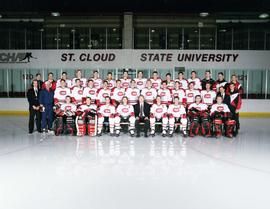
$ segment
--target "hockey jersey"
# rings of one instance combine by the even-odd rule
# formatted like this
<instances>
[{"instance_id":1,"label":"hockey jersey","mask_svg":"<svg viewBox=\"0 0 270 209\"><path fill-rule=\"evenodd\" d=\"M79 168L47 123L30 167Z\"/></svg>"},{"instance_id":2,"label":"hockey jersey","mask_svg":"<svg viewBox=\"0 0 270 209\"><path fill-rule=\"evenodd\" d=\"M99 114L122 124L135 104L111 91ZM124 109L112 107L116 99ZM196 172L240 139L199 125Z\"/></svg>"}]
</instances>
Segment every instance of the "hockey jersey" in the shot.
<instances>
[{"instance_id":1,"label":"hockey jersey","mask_svg":"<svg viewBox=\"0 0 270 209\"><path fill-rule=\"evenodd\" d=\"M198 103L193 103L189 105L188 109L191 110L193 108L197 109L199 111L204 111L208 109L208 106L206 104L202 103L196 104Z\"/></svg>"},{"instance_id":2,"label":"hockey jersey","mask_svg":"<svg viewBox=\"0 0 270 209\"><path fill-rule=\"evenodd\" d=\"M165 104L161 104L159 105L157 104L153 104L151 108L150 113L154 115L154 117L158 118L158 119L162 118L164 114L166 114L168 110Z\"/></svg>"},{"instance_id":3,"label":"hockey jersey","mask_svg":"<svg viewBox=\"0 0 270 209\"><path fill-rule=\"evenodd\" d=\"M226 80L221 80L223 81L217 80L213 85L212 89L217 92L218 90L219 92L219 89L222 85L225 89L226 91L228 84Z\"/></svg>"},{"instance_id":4,"label":"hockey jersey","mask_svg":"<svg viewBox=\"0 0 270 209\"><path fill-rule=\"evenodd\" d=\"M144 88L143 90L142 88L141 95L143 95L145 99L145 101L149 104L153 104L154 100L155 100L157 95L157 91L153 88L147 89L149 88Z\"/></svg>"},{"instance_id":5,"label":"hockey jersey","mask_svg":"<svg viewBox=\"0 0 270 209\"><path fill-rule=\"evenodd\" d=\"M141 89L145 88L147 80L146 78L138 79L140 78L136 78L134 79L136 82L136 86L139 90L143 90Z\"/></svg>"},{"instance_id":6,"label":"hockey jersey","mask_svg":"<svg viewBox=\"0 0 270 209\"><path fill-rule=\"evenodd\" d=\"M211 110L210 109L211 114L212 114L217 111L218 112L230 112L230 111L227 105L223 103L221 104L216 104L218 103L214 104L213 103Z\"/></svg>"},{"instance_id":7,"label":"hockey jersey","mask_svg":"<svg viewBox=\"0 0 270 209\"><path fill-rule=\"evenodd\" d=\"M134 109L132 105L126 105L120 104L117 108L116 110L117 114L118 114L123 117L126 118L129 116L134 116Z\"/></svg>"},{"instance_id":8,"label":"hockey jersey","mask_svg":"<svg viewBox=\"0 0 270 209\"><path fill-rule=\"evenodd\" d=\"M93 103L95 102L96 98L97 89L95 88L85 87L83 91L83 97L84 101L87 97L90 97Z\"/></svg>"},{"instance_id":9,"label":"hockey jersey","mask_svg":"<svg viewBox=\"0 0 270 209\"><path fill-rule=\"evenodd\" d=\"M175 82L173 81L175 80L169 80L171 81L166 80L167 82L167 88L170 90L174 89Z\"/></svg>"},{"instance_id":10,"label":"hockey jersey","mask_svg":"<svg viewBox=\"0 0 270 209\"><path fill-rule=\"evenodd\" d=\"M195 102L195 97L198 95L200 95L200 92L197 90L188 90L190 89L186 90L186 92L187 104L191 104L191 103Z\"/></svg>"},{"instance_id":11,"label":"hockey jersey","mask_svg":"<svg viewBox=\"0 0 270 209\"><path fill-rule=\"evenodd\" d=\"M179 105L171 104L170 106L169 104L168 113L169 115L170 113L173 117L178 118L182 117L186 117L186 111L183 105Z\"/></svg>"},{"instance_id":12,"label":"hockey jersey","mask_svg":"<svg viewBox=\"0 0 270 209\"><path fill-rule=\"evenodd\" d=\"M201 80L198 78L194 78L196 79L189 78L188 81L189 83L193 82L194 84L194 89L199 90L203 89L202 88L201 84Z\"/></svg>"},{"instance_id":13,"label":"hockey jersey","mask_svg":"<svg viewBox=\"0 0 270 209\"><path fill-rule=\"evenodd\" d=\"M111 90L110 89L106 89L102 88L96 91L98 92L96 93L97 97L96 96L97 105L101 105L105 104L105 97L109 96L110 97Z\"/></svg>"},{"instance_id":14,"label":"hockey jersey","mask_svg":"<svg viewBox=\"0 0 270 209\"><path fill-rule=\"evenodd\" d=\"M171 103L172 99L171 95L171 91L168 89L161 89L163 88L159 89L157 93L161 98L161 102L162 104L166 104L167 105Z\"/></svg>"},{"instance_id":15,"label":"hockey jersey","mask_svg":"<svg viewBox=\"0 0 270 209\"><path fill-rule=\"evenodd\" d=\"M160 89L161 84L162 80L159 78L155 80L155 79L152 78L150 79L152 83L152 87L157 90Z\"/></svg>"},{"instance_id":16,"label":"hockey jersey","mask_svg":"<svg viewBox=\"0 0 270 209\"><path fill-rule=\"evenodd\" d=\"M131 79L127 78L127 79L122 78L120 79L121 81L121 87L125 89L129 87L130 85Z\"/></svg>"},{"instance_id":17,"label":"hockey jersey","mask_svg":"<svg viewBox=\"0 0 270 209\"><path fill-rule=\"evenodd\" d=\"M108 83L108 88L111 89L115 87L115 80L106 80Z\"/></svg>"},{"instance_id":18,"label":"hockey jersey","mask_svg":"<svg viewBox=\"0 0 270 209\"><path fill-rule=\"evenodd\" d=\"M188 81L186 79L182 79L182 80L177 79L174 81L178 81L180 84L179 88L180 87L182 89L187 90L188 88Z\"/></svg>"},{"instance_id":19,"label":"hockey jersey","mask_svg":"<svg viewBox=\"0 0 270 209\"><path fill-rule=\"evenodd\" d=\"M116 112L115 106L111 105L101 105L98 111L99 115L100 114L104 117L109 117L115 114Z\"/></svg>"},{"instance_id":20,"label":"hockey jersey","mask_svg":"<svg viewBox=\"0 0 270 209\"><path fill-rule=\"evenodd\" d=\"M172 97L174 98L175 97L179 97L179 101L183 103L186 103L186 98L185 91L182 89L173 89L172 92Z\"/></svg>"},{"instance_id":21,"label":"hockey jersey","mask_svg":"<svg viewBox=\"0 0 270 209\"><path fill-rule=\"evenodd\" d=\"M78 104L82 103L83 94L83 90L84 90L82 87L80 88L76 86L71 89L71 94L72 100L73 102Z\"/></svg>"},{"instance_id":22,"label":"hockey jersey","mask_svg":"<svg viewBox=\"0 0 270 209\"><path fill-rule=\"evenodd\" d=\"M75 104L71 103L67 104L68 103L65 103L61 105L60 108L63 112L70 111L74 113L75 113L77 108Z\"/></svg>"},{"instance_id":23,"label":"hockey jersey","mask_svg":"<svg viewBox=\"0 0 270 209\"><path fill-rule=\"evenodd\" d=\"M69 88L65 87L66 88L59 87L57 88L56 89L54 93L54 101L55 105L57 103L63 103L65 102L66 96L70 96L71 94L71 92Z\"/></svg>"},{"instance_id":24,"label":"hockey jersey","mask_svg":"<svg viewBox=\"0 0 270 209\"><path fill-rule=\"evenodd\" d=\"M140 90L137 88L127 88L125 93L125 97L126 95L129 101L129 104L134 105L137 103L139 95L140 95Z\"/></svg>"},{"instance_id":25,"label":"hockey jersey","mask_svg":"<svg viewBox=\"0 0 270 209\"><path fill-rule=\"evenodd\" d=\"M103 83L102 79L98 78L96 79L92 78L93 82L93 87L97 89L100 89L102 87L102 83Z\"/></svg>"},{"instance_id":26,"label":"hockey jersey","mask_svg":"<svg viewBox=\"0 0 270 209\"><path fill-rule=\"evenodd\" d=\"M80 78L81 84L82 87L86 87L87 83L87 79L85 78ZM72 79L72 86L75 86L76 84L76 79L79 79L75 77L75 78Z\"/></svg>"},{"instance_id":27,"label":"hockey jersey","mask_svg":"<svg viewBox=\"0 0 270 209\"><path fill-rule=\"evenodd\" d=\"M212 90L208 91L206 90L202 90L201 92L202 102L208 105L212 105L216 98L216 92Z\"/></svg>"},{"instance_id":28,"label":"hockey jersey","mask_svg":"<svg viewBox=\"0 0 270 209\"><path fill-rule=\"evenodd\" d=\"M115 102L121 102L122 99L125 94L125 90L124 88L120 88L114 87L111 91L111 95L112 103L115 104Z\"/></svg>"},{"instance_id":29,"label":"hockey jersey","mask_svg":"<svg viewBox=\"0 0 270 209\"><path fill-rule=\"evenodd\" d=\"M97 110L97 106L94 104L89 105L89 106L85 104L81 105L77 108L77 111L79 111L83 112L93 110L91 109Z\"/></svg>"},{"instance_id":30,"label":"hockey jersey","mask_svg":"<svg viewBox=\"0 0 270 209\"><path fill-rule=\"evenodd\" d=\"M65 81L66 83L66 87L71 88L72 86L72 81L70 79L66 79ZM61 79L58 79L56 83L56 88L61 86L61 85L60 82L61 84Z\"/></svg>"}]
</instances>

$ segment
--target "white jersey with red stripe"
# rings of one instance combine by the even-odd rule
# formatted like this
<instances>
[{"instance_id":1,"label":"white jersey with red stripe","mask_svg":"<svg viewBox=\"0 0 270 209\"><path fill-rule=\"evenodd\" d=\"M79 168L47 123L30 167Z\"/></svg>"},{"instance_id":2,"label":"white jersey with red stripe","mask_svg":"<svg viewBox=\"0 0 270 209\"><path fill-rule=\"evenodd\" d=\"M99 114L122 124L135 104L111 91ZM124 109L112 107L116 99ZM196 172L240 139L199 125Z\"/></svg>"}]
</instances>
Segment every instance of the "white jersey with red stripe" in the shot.
<instances>
[{"instance_id":1,"label":"white jersey with red stripe","mask_svg":"<svg viewBox=\"0 0 270 209\"><path fill-rule=\"evenodd\" d=\"M66 79L65 81L66 83L66 87L71 88L72 86L72 81L70 79ZM56 83L56 87L60 87L61 85L61 79L58 79Z\"/></svg>"},{"instance_id":2,"label":"white jersey with red stripe","mask_svg":"<svg viewBox=\"0 0 270 209\"><path fill-rule=\"evenodd\" d=\"M185 79L181 79L183 80L176 79L175 82L178 81L180 85L178 86L181 88L185 90L189 89L188 88L188 81Z\"/></svg>"},{"instance_id":3,"label":"white jersey with red stripe","mask_svg":"<svg viewBox=\"0 0 270 209\"><path fill-rule=\"evenodd\" d=\"M80 88L76 86L71 89L71 93L72 99L75 101L73 102L80 103L82 102L83 95L83 91L84 89L82 87Z\"/></svg>"},{"instance_id":4,"label":"white jersey with red stripe","mask_svg":"<svg viewBox=\"0 0 270 209\"><path fill-rule=\"evenodd\" d=\"M84 105L80 105L77 109L77 111L82 111L80 112L88 111L93 110L91 109L97 110L97 106L94 104L86 105L88 104L82 104Z\"/></svg>"},{"instance_id":5,"label":"white jersey with red stripe","mask_svg":"<svg viewBox=\"0 0 270 209\"><path fill-rule=\"evenodd\" d=\"M179 97L179 101L183 102L183 99L186 98L186 94L184 90L182 89L173 89L172 92L172 97L174 98L175 97Z\"/></svg>"},{"instance_id":6,"label":"white jersey with red stripe","mask_svg":"<svg viewBox=\"0 0 270 209\"><path fill-rule=\"evenodd\" d=\"M140 78L136 78L134 79L136 83L136 87L140 90L143 90L141 89L145 88L147 80L146 78L138 79Z\"/></svg>"},{"instance_id":7,"label":"white jersey with red stripe","mask_svg":"<svg viewBox=\"0 0 270 209\"><path fill-rule=\"evenodd\" d=\"M97 79L91 78L93 81L93 87L97 89L100 89L102 87L103 81L102 79L98 78Z\"/></svg>"},{"instance_id":8,"label":"white jersey with red stripe","mask_svg":"<svg viewBox=\"0 0 270 209\"><path fill-rule=\"evenodd\" d=\"M152 87L157 90L160 89L161 84L162 80L159 78L156 79L156 80L152 78L150 78L150 79L152 83Z\"/></svg>"},{"instance_id":9,"label":"white jersey with red stripe","mask_svg":"<svg viewBox=\"0 0 270 209\"><path fill-rule=\"evenodd\" d=\"M195 97L198 95L200 95L200 91L196 90L188 90L190 89L186 90L186 92L187 104L191 104L191 103L195 102Z\"/></svg>"},{"instance_id":10,"label":"white jersey with red stripe","mask_svg":"<svg viewBox=\"0 0 270 209\"><path fill-rule=\"evenodd\" d=\"M211 114L217 111L218 112L230 112L229 108L228 108L227 104L221 103L223 104L221 104L215 103L217 104L213 104L210 113L211 111Z\"/></svg>"},{"instance_id":11,"label":"white jersey with red stripe","mask_svg":"<svg viewBox=\"0 0 270 209\"><path fill-rule=\"evenodd\" d=\"M168 81L169 80L164 80L167 81L167 87L167 88L171 90L174 89L175 81L173 80Z\"/></svg>"},{"instance_id":12,"label":"white jersey with red stripe","mask_svg":"<svg viewBox=\"0 0 270 209\"><path fill-rule=\"evenodd\" d=\"M193 103L189 105L188 109L190 109L194 108L198 110L199 111L204 111L208 109L208 106L206 104L202 103L196 104L198 103Z\"/></svg>"},{"instance_id":13,"label":"white jersey with red stripe","mask_svg":"<svg viewBox=\"0 0 270 209\"><path fill-rule=\"evenodd\" d=\"M178 104L180 105L171 104L170 106L169 104L168 113L169 115L170 113L173 117L178 118L182 117L186 115L186 111L184 107L185 106Z\"/></svg>"},{"instance_id":14,"label":"white jersey with red stripe","mask_svg":"<svg viewBox=\"0 0 270 209\"><path fill-rule=\"evenodd\" d=\"M134 116L134 110L133 106L128 104L129 105L125 105L122 104L118 105L118 106L116 110L117 114L119 114L119 116L121 116L125 118L129 116Z\"/></svg>"},{"instance_id":15,"label":"white jersey with red stripe","mask_svg":"<svg viewBox=\"0 0 270 209\"><path fill-rule=\"evenodd\" d=\"M161 103L164 104L168 105L172 101L171 92L170 90L166 88L167 89L161 89L163 88L159 89L157 93L161 98Z\"/></svg>"},{"instance_id":16,"label":"white jersey with red stripe","mask_svg":"<svg viewBox=\"0 0 270 209\"><path fill-rule=\"evenodd\" d=\"M125 94L125 90L124 88L120 88L114 87L111 91L111 99L114 101L120 102Z\"/></svg>"},{"instance_id":17,"label":"white jersey with red stripe","mask_svg":"<svg viewBox=\"0 0 270 209\"><path fill-rule=\"evenodd\" d=\"M131 79L129 78L126 79L122 78L120 79L121 83L121 87L125 89L129 87L130 85Z\"/></svg>"},{"instance_id":18,"label":"white jersey with red stripe","mask_svg":"<svg viewBox=\"0 0 270 209\"><path fill-rule=\"evenodd\" d=\"M65 103L61 105L60 108L63 112L70 111L75 113L77 109L76 105L72 103L66 104L68 103Z\"/></svg>"},{"instance_id":19,"label":"white jersey with red stripe","mask_svg":"<svg viewBox=\"0 0 270 209\"><path fill-rule=\"evenodd\" d=\"M96 88L85 87L83 93L83 98L85 98L90 97L93 102L96 100L96 96L97 90Z\"/></svg>"},{"instance_id":20,"label":"white jersey with red stripe","mask_svg":"<svg viewBox=\"0 0 270 209\"><path fill-rule=\"evenodd\" d=\"M105 104L105 105L100 106L99 111L98 109L98 113L99 113L104 117L109 117L115 114L116 112L115 106L111 105L112 104L108 105Z\"/></svg>"},{"instance_id":21,"label":"white jersey with red stripe","mask_svg":"<svg viewBox=\"0 0 270 209\"><path fill-rule=\"evenodd\" d=\"M129 87L131 88L126 89L125 96L127 96L129 103L129 104L134 105L137 103L139 95L140 95L140 90L137 88L133 88Z\"/></svg>"},{"instance_id":22,"label":"white jersey with red stripe","mask_svg":"<svg viewBox=\"0 0 270 209\"><path fill-rule=\"evenodd\" d=\"M204 103L208 105L212 105L214 101L216 98L216 92L212 90L208 91L206 90L202 90L201 93L201 95L203 103Z\"/></svg>"},{"instance_id":23,"label":"white jersey with red stripe","mask_svg":"<svg viewBox=\"0 0 270 209\"><path fill-rule=\"evenodd\" d=\"M57 87L54 93L54 99L55 103L64 103L66 98L66 96L70 96L71 94L71 92L69 88L65 87L66 88L58 87Z\"/></svg>"},{"instance_id":24,"label":"white jersey with red stripe","mask_svg":"<svg viewBox=\"0 0 270 209\"><path fill-rule=\"evenodd\" d=\"M143 90L142 88L141 95L143 95L145 99L145 101L149 104L153 104L153 101L156 99L157 95L157 91L153 88L148 89L150 88L144 88Z\"/></svg>"},{"instance_id":25,"label":"white jersey with red stripe","mask_svg":"<svg viewBox=\"0 0 270 209\"><path fill-rule=\"evenodd\" d=\"M101 105L105 104L105 99L108 95L110 98L111 91L110 89L106 89L102 88L98 90L97 89L96 97L97 103Z\"/></svg>"},{"instance_id":26,"label":"white jersey with red stripe","mask_svg":"<svg viewBox=\"0 0 270 209\"><path fill-rule=\"evenodd\" d=\"M202 88L201 84L201 80L198 78L193 78L195 79L189 78L188 81L189 83L193 82L194 84L194 89L199 90L203 89Z\"/></svg>"},{"instance_id":27,"label":"white jersey with red stripe","mask_svg":"<svg viewBox=\"0 0 270 209\"><path fill-rule=\"evenodd\" d=\"M108 88L111 89L115 87L115 85L116 81L112 79L113 80L104 80L108 82Z\"/></svg>"},{"instance_id":28,"label":"white jersey with red stripe","mask_svg":"<svg viewBox=\"0 0 270 209\"><path fill-rule=\"evenodd\" d=\"M164 104L159 104L161 105L155 104L153 104L151 108L150 113L154 115L154 117L159 119L163 117L163 115L167 113L168 110L166 105Z\"/></svg>"},{"instance_id":29,"label":"white jersey with red stripe","mask_svg":"<svg viewBox=\"0 0 270 209\"><path fill-rule=\"evenodd\" d=\"M76 79L80 79L81 83L82 88L83 87L86 87L87 83L87 79L85 78L76 78L76 77L72 79L72 86L74 87L76 84Z\"/></svg>"}]
</instances>

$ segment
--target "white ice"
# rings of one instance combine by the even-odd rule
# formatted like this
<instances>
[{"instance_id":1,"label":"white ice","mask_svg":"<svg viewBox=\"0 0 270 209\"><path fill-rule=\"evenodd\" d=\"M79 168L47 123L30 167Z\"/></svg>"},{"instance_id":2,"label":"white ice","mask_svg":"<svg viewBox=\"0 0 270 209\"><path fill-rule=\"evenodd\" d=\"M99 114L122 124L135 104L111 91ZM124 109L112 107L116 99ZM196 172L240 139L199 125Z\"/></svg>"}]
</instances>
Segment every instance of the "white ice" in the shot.
<instances>
[{"instance_id":1,"label":"white ice","mask_svg":"<svg viewBox=\"0 0 270 209\"><path fill-rule=\"evenodd\" d=\"M43 137L37 133L27 135L27 117L0 117L0 209L144 209L270 209L270 119L242 119L240 134L235 138L206 139L201 137L189 138L185 139L177 135L172 138L163 138L159 136L152 138L132 138L126 135L122 135L118 138L105 136L99 138L91 137L59 137L51 136Z\"/></svg>"}]
</instances>

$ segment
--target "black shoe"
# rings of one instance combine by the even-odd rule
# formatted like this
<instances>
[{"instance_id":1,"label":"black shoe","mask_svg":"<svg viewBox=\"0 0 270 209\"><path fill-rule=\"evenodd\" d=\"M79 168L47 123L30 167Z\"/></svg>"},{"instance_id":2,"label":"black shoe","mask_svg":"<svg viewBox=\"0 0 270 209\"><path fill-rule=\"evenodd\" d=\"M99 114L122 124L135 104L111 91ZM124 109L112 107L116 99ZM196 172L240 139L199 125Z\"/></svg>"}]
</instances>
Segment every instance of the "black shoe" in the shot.
<instances>
[{"instance_id":1,"label":"black shoe","mask_svg":"<svg viewBox=\"0 0 270 209\"><path fill-rule=\"evenodd\" d=\"M99 133L98 132L97 137L99 137L103 134Z\"/></svg>"},{"instance_id":2,"label":"black shoe","mask_svg":"<svg viewBox=\"0 0 270 209\"><path fill-rule=\"evenodd\" d=\"M33 134L33 130L31 133L29 130L28 134Z\"/></svg>"},{"instance_id":3,"label":"black shoe","mask_svg":"<svg viewBox=\"0 0 270 209\"><path fill-rule=\"evenodd\" d=\"M42 130L38 130L38 133L42 133Z\"/></svg>"},{"instance_id":4,"label":"black shoe","mask_svg":"<svg viewBox=\"0 0 270 209\"><path fill-rule=\"evenodd\" d=\"M147 138L148 136L147 132L146 134L145 132L144 137Z\"/></svg>"},{"instance_id":5,"label":"black shoe","mask_svg":"<svg viewBox=\"0 0 270 209\"><path fill-rule=\"evenodd\" d=\"M136 137L139 138L140 136L140 134L137 134Z\"/></svg>"}]
</instances>

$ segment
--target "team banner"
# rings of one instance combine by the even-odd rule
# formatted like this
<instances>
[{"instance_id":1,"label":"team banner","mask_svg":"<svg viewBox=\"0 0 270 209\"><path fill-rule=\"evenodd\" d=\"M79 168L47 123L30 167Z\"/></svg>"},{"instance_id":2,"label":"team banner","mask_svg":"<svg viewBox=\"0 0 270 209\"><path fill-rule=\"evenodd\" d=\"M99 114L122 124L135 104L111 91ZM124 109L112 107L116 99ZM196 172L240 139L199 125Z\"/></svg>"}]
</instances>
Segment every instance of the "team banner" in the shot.
<instances>
[{"instance_id":1,"label":"team banner","mask_svg":"<svg viewBox=\"0 0 270 209\"><path fill-rule=\"evenodd\" d=\"M78 68L86 69L93 68L101 69L124 68L129 68L138 69L143 68L147 69L151 68L166 69L177 67L182 67L196 69L270 69L270 51L266 51L244 50L240 51L230 50L132 50L125 49L121 50L4 50L0 51L0 69L12 69L16 68L20 69L24 68L31 69L53 69L57 68L61 69Z\"/></svg>"}]
</instances>

